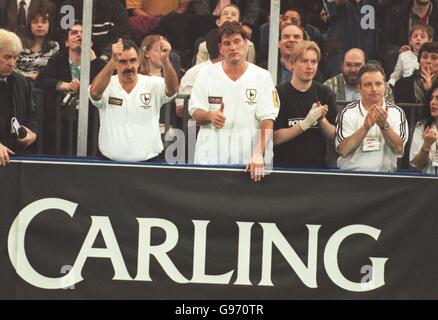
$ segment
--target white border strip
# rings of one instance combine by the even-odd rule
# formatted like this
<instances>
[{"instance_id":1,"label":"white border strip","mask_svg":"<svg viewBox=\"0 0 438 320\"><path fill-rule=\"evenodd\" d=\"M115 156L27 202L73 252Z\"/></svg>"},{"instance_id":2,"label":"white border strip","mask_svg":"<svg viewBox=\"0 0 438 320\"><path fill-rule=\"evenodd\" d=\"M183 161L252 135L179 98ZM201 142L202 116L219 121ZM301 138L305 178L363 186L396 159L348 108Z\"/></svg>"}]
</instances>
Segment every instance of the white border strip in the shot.
<instances>
[{"instance_id":1,"label":"white border strip","mask_svg":"<svg viewBox=\"0 0 438 320\"><path fill-rule=\"evenodd\" d=\"M139 168L175 169L182 170L212 171L242 172L245 172L245 169L233 168L225 168L205 167L193 165L188 166L172 165L149 165L145 163L131 164L116 163L96 162L59 161L37 160L11 160L11 162L18 163L40 164L61 165L88 166L109 166L116 167ZM406 175L390 174L343 172L332 172L298 171L292 171L281 169L275 169L271 172L278 174L290 174L313 175L324 175L347 176L369 177L392 178L424 179L432 179L437 180L438 176L426 176L420 175L416 176Z\"/></svg>"}]
</instances>

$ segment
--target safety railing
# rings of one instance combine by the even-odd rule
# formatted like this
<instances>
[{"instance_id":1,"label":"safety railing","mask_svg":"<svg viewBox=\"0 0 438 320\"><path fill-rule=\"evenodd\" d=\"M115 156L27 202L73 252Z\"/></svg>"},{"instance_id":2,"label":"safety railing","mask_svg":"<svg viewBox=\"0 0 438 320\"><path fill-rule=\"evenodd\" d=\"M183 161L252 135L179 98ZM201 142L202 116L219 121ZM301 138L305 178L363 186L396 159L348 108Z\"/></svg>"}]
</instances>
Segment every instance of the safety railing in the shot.
<instances>
[{"instance_id":1,"label":"safety railing","mask_svg":"<svg viewBox=\"0 0 438 320\"><path fill-rule=\"evenodd\" d=\"M55 155L75 156L76 152L75 147L76 147L77 133L76 129L77 123L77 109L62 106L62 96L59 94L56 100L55 115ZM44 139L44 127L47 123L44 113L44 105L48 103L53 103L53 101L47 101L47 96L43 90L33 88L32 93L34 102L36 106L38 124L40 128L40 136L37 143L37 149L39 154L43 154L44 144L47 143ZM90 107L90 122L88 134L92 136L88 140L90 144L88 156L93 157L98 156L98 139L99 123L98 112L96 108ZM421 104L403 103L399 103L398 106L404 109L408 120L410 133L407 147L409 147L416 123L419 119L420 112L418 111L424 106ZM188 112L188 107L190 95L177 95L177 99L183 99L183 115L180 130L182 130L184 135L186 148L185 157L186 163L189 158L188 148L189 144L189 127L188 127L190 116ZM172 126L171 122L172 104L174 101L166 104L162 107L163 111L161 115L161 120L164 124L163 143L167 133ZM407 156L408 152L405 151L405 156L399 166L404 169L408 169ZM339 100L335 102L340 106L345 106L352 101ZM67 146L62 146L63 141L67 143ZM68 137L61 137L65 135Z\"/></svg>"}]
</instances>

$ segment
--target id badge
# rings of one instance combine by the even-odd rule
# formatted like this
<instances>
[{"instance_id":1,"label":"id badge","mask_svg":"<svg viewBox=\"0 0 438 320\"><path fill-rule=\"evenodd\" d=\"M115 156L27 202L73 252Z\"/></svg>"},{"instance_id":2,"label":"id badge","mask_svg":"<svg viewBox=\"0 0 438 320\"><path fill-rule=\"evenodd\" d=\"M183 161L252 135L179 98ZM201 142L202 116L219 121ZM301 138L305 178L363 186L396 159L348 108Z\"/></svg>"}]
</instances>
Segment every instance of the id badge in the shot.
<instances>
[{"instance_id":1,"label":"id badge","mask_svg":"<svg viewBox=\"0 0 438 320\"><path fill-rule=\"evenodd\" d=\"M364 139L363 146L363 150L364 152L368 152L379 151L381 147L381 143L379 137L368 137Z\"/></svg>"}]
</instances>

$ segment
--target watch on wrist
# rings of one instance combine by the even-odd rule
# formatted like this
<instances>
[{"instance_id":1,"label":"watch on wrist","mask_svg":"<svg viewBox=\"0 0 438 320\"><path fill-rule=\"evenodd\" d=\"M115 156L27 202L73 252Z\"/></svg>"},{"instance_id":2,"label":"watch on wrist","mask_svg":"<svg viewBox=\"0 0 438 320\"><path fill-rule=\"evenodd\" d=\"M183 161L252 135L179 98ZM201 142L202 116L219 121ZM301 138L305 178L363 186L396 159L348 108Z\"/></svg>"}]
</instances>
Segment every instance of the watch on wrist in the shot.
<instances>
[{"instance_id":1,"label":"watch on wrist","mask_svg":"<svg viewBox=\"0 0 438 320\"><path fill-rule=\"evenodd\" d=\"M389 123L387 122L385 122L383 126L380 126L381 131L382 130L386 130L389 129Z\"/></svg>"}]
</instances>

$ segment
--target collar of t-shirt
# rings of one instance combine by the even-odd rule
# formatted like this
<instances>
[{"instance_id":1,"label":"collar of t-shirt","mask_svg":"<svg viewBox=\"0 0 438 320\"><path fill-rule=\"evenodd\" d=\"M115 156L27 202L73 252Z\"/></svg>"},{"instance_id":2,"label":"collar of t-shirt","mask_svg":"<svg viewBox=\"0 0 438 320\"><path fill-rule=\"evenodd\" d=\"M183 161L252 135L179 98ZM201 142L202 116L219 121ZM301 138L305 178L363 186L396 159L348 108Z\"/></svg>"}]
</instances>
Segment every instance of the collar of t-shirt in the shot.
<instances>
[{"instance_id":1,"label":"collar of t-shirt","mask_svg":"<svg viewBox=\"0 0 438 320\"><path fill-rule=\"evenodd\" d=\"M365 108L362 102L362 99L359 100L359 105L360 111L363 117L365 118L368 112ZM385 99L383 99L382 108L386 108L386 104Z\"/></svg>"}]
</instances>

